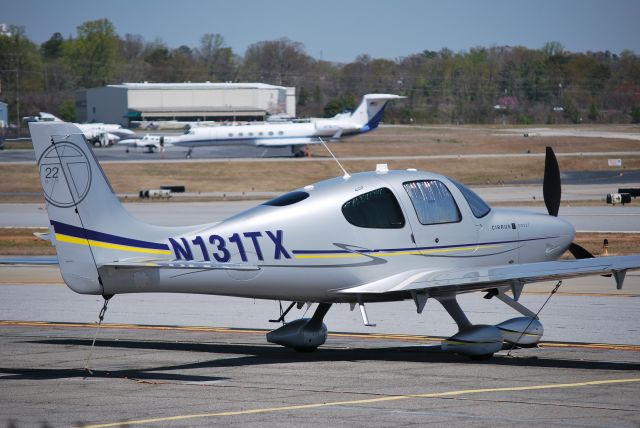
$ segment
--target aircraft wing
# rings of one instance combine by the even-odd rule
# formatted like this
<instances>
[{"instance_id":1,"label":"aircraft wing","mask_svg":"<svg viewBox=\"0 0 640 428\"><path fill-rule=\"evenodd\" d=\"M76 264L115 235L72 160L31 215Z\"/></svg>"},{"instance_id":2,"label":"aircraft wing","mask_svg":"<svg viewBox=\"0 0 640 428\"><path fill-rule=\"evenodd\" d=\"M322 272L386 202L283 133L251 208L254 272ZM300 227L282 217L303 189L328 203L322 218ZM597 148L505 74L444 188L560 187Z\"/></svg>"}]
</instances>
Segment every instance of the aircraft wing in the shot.
<instances>
[{"instance_id":1,"label":"aircraft wing","mask_svg":"<svg viewBox=\"0 0 640 428\"><path fill-rule=\"evenodd\" d=\"M56 256L10 256L6 257L0 257L0 265L58 265L58 260Z\"/></svg>"},{"instance_id":2,"label":"aircraft wing","mask_svg":"<svg viewBox=\"0 0 640 428\"><path fill-rule=\"evenodd\" d=\"M640 255L603 257L575 260L567 260L511 265L490 266L468 269L409 271L369 283L336 291L346 294L382 294L387 293L420 291L451 292L456 293L482 290L502 286L524 285L530 283L594 275L613 274L619 290L622 286L626 271L640 269Z\"/></svg>"},{"instance_id":3,"label":"aircraft wing","mask_svg":"<svg viewBox=\"0 0 640 428\"><path fill-rule=\"evenodd\" d=\"M283 138L259 139L255 139L254 144L261 147L280 147L296 145L300 145L317 144L321 141L316 137L293 137L291 138Z\"/></svg>"}]
</instances>

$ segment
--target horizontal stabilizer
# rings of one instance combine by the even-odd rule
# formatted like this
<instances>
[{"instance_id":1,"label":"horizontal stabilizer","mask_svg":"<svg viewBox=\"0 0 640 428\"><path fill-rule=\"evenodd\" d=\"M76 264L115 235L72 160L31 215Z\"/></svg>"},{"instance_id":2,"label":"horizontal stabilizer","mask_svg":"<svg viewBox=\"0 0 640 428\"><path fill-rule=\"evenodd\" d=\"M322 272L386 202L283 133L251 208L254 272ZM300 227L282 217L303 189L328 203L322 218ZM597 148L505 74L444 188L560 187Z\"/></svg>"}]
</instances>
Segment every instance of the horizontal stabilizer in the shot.
<instances>
[{"instance_id":1,"label":"horizontal stabilizer","mask_svg":"<svg viewBox=\"0 0 640 428\"><path fill-rule=\"evenodd\" d=\"M14 256L10 257L0 257L0 265L58 265L58 260L56 256Z\"/></svg>"},{"instance_id":2,"label":"horizontal stabilizer","mask_svg":"<svg viewBox=\"0 0 640 428\"><path fill-rule=\"evenodd\" d=\"M51 235L47 232L33 232L33 235L38 238L43 240L51 242Z\"/></svg>"}]
</instances>

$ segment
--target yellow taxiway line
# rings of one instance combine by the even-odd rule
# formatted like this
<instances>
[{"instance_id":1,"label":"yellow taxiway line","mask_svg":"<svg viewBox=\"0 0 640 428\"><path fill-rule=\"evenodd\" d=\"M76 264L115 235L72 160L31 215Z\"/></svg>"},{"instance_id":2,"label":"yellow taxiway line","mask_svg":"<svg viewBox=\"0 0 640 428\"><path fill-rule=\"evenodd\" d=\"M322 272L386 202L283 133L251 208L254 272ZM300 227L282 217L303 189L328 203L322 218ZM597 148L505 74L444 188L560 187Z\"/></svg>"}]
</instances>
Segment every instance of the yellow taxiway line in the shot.
<instances>
[{"instance_id":1,"label":"yellow taxiway line","mask_svg":"<svg viewBox=\"0 0 640 428\"><path fill-rule=\"evenodd\" d=\"M465 395L510 392L542 390L577 388L640 382L640 378L628 378L624 379L612 379L560 384L550 384L508 387L472 389L419 394L393 395L365 399L329 402L274 407L270 407L233 411L188 414L124 421L109 423L86 425L82 425L83 428L99 428L140 425L197 419L270 413L283 412L331 407L348 406L395 401L411 399L440 398L454 397Z\"/></svg>"},{"instance_id":2,"label":"yellow taxiway line","mask_svg":"<svg viewBox=\"0 0 640 428\"><path fill-rule=\"evenodd\" d=\"M269 330L261 329L233 328L225 327L195 326L169 326L114 323L102 323L101 328L106 329L148 330L161 331L176 331L245 334L265 334ZM371 340L388 340L430 342L438 342L446 338L434 336L403 334L379 333L360 333L334 332L327 335L336 338L347 338ZM634 351L640 352L640 345L626 344L594 343L572 343L550 342L540 342L539 346L543 348L573 348ZM75 328L96 328L96 323L79 323L32 321L0 320L0 326L50 327Z\"/></svg>"}]
</instances>

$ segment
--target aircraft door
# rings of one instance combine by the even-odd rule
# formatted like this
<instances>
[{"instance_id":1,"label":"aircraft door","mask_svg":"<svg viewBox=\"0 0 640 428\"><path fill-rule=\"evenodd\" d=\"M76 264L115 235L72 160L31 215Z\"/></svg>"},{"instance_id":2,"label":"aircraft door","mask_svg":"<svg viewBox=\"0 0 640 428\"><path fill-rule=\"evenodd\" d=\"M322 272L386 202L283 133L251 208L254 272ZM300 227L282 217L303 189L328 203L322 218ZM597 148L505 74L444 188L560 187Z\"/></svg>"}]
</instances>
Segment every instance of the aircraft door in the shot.
<instances>
[{"instance_id":1,"label":"aircraft door","mask_svg":"<svg viewBox=\"0 0 640 428\"><path fill-rule=\"evenodd\" d=\"M468 219L463 218L460 208L448 187L440 180L417 180L403 183L401 200L406 209L407 215L413 231L415 245L421 256L437 258L439 266L454 265L459 258L472 256L476 248L478 240L478 226Z\"/></svg>"}]
</instances>

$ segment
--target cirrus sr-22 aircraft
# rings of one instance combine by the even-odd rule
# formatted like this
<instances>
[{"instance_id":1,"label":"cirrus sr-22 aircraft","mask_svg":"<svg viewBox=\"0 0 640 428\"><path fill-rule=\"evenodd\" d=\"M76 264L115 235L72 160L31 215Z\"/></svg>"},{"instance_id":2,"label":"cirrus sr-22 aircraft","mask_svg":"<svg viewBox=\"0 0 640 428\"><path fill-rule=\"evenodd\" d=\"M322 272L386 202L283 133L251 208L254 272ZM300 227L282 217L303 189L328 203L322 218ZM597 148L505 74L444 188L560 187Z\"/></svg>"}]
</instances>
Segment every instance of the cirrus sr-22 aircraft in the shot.
<instances>
[{"instance_id":1,"label":"cirrus sr-22 aircraft","mask_svg":"<svg viewBox=\"0 0 640 428\"><path fill-rule=\"evenodd\" d=\"M289 301L293 304L318 303L313 316L289 322L267 334L267 341L300 350L313 350L325 342L328 330L322 320L333 303L359 305L365 324L369 324L364 304L412 299L421 313L429 297L439 301L457 324L460 332L442 342L442 349L477 358L488 358L506 343L531 347L539 342L544 329L534 313L517 301L522 290L528 283L591 275L611 275L620 289L627 270L640 268L640 255L595 258L573 241L575 231L571 224L557 217L560 201L560 174L554 153L548 148L545 162L544 195L549 215L509 209L492 208L466 186L450 178L433 173L413 170L388 170L382 165L374 171L332 178L287 193L220 222L186 227L162 227L144 223L130 215L121 205L80 130L71 123L29 123L50 223L49 239L55 246L61 272L66 284L77 293L103 296L106 302L115 294L164 292L208 294ZM473 325L457 302L458 293L480 292L499 299L523 315L496 325ZM577 260L558 260L567 249Z\"/></svg>"},{"instance_id":2,"label":"cirrus sr-22 aircraft","mask_svg":"<svg viewBox=\"0 0 640 428\"><path fill-rule=\"evenodd\" d=\"M121 140L118 144L128 147L143 148L150 152L173 146L189 148L186 156L190 158L193 148L208 146L235 145L247 145L267 148L272 147L290 147L293 155L297 157L304 157L306 145L321 143L321 138L338 139L342 137L356 135L368 132L377 128L381 120L388 102L392 100L402 99L406 97L390 94L366 94L359 105L352 113L341 113L331 118L317 118L302 122L266 122L244 125L220 126L190 126L183 135L170 136L146 135L140 139L133 139Z\"/></svg>"}]
</instances>

